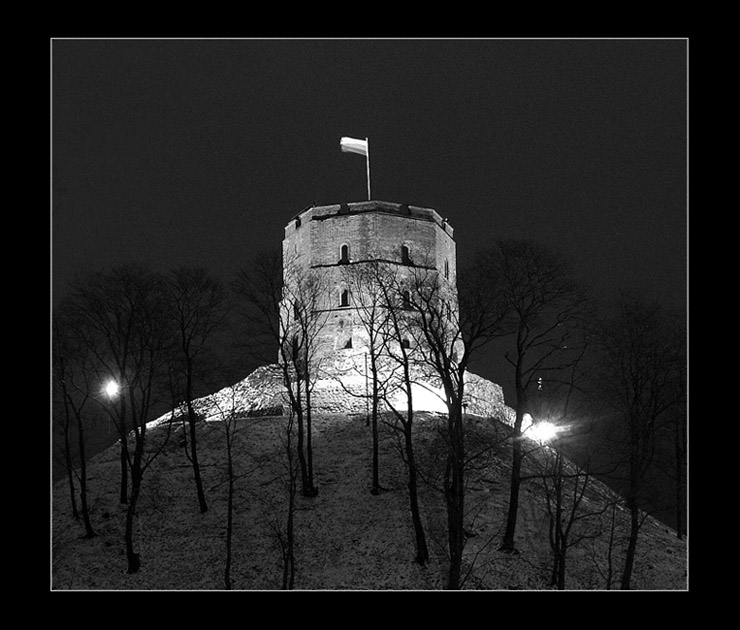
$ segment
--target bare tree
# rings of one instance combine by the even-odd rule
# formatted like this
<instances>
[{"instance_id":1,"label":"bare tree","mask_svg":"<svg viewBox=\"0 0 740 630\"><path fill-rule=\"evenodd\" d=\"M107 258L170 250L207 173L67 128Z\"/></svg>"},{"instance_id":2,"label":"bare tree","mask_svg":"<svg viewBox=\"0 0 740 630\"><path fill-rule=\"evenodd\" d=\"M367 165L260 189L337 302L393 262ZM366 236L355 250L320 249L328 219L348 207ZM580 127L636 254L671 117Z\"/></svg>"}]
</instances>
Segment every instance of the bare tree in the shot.
<instances>
[{"instance_id":1,"label":"bare tree","mask_svg":"<svg viewBox=\"0 0 740 630\"><path fill-rule=\"evenodd\" d=\"M656 428L661 419L678 405L686 405L681 386L676 386L685 376L685 336L670 315L660 307L634 295L621 295L611 314L599 325L598 338L602 359L601 385L604 393L610 400L622 419L625 428L628 471L626 501L630 516L630 534L621 581L621 589L630 589L639 531L644 518L641 514L647 475L653 462L655 444Z\"/></svg>"},{"instance_id":2,"label":"bare tree","mask_svg":"<svg viewBox=\"0 0 740 630\"><path fill-rule=\"evenodd\" d=\"M201 360L207 355L209 345L223 320L226 294L220 282L213 278L203 269L182 267L172 271L166 286L169 309L176 333L180 359L178 363L183 381L183 395L189 431L189 448L185 448L192 465L200 513L205 513L208 508L203 485L198 457L197 428L198 416L193 406L195 382L198 376Z\"/></svg>"},{"instance_id":3,"label":"bare tree","mask_svg":"<svg viewBox=\"0 0 740 630\"><path fill-rule=\"evenodd\" d=\"M687 394L686 361L679 358L679 368L680 372L677 378L678 386L676 411L673 418L675 458L675 468L676 494L675 500L676 510L676 530L678 539L682 539L682 533L685 526L684 521L686 501L686 482L688 455L687 412L686 408Z\"/></svg>"},{"instance_id":4,"label":"bare tree","mask_svg":"<svg viewBox=\"0 0 740 630\"><path fill-rule=\"evenodd\" d=\"M226 458L226 472L227 494L224 576L224 588L231 591L233 587L231 571L233 562L233 520L235 496L235 484L239 477L236 469L234 451L239 424L236 409L236 392L234 388L226 387L221 390L215 395L211 396L212 408L221 419L221 425L224 431L224 439Z\"/></svg>"},{"instance_id":5,"label":"bare tree","mask_svg":"<svg viewBox=\"0 0 740 630\"><path fill-rule=\"evenodd\" d=\"M296 568L295 553L295 519L298 470L295 463L295 448L293 444L293 435L295 424L295 411L291 408L287 415L287 420L284 433L283 446L285 453L285 465L287 480L286 484L288 500L286 519L284 529L276 528L276 532L281 549L282 567L282 576L281 589L286 590L294 589Z\"/></svg>"},{"instance_id":6,"label":"bare tree","mask_svg":"<svg viewBox=\"0 0 740 630\"><path fill-rule=\"evenodd\" d=\"M687 418L687 346L678 343L675 365L675 376L672 380L671 387L675 389L675 393L669 396L675 398L675 403L670 409L666 410L665 416L658 428L661 434L660 440L663 445L661 468L667 476L675 485L675 489L672 501L675 512L675 527L677 538L682 539L685 528L688 449ZM677 321L676 326L676 337L686 336L682 327Z\"/></svg>"},{"instance_id":7,"label":"bare tree","mask_svg":"<svg viewBox=\"0 0 740 630\"><path fill-rule=\"evenodd\" d=\"M277 356L290 406L296 412L297 430L297 453L301 472L302 494L309 497L318 495L313 480L313 460L311 418L311 393L320 370L319 337L327 316L324 308L325 286L319 275L303 269L292 259L283 261L278 253L259 254L248 269L241 271L233 285L234 292L242 299L244 318L250 329L256 331L260 353L264 357L265 349L271 347Z\"/></svg>"},{"instance_id":8,"label":"bare tree","mask_svg":"<svg viewBox=\"0 0 740 630\"><path fill-rule=\"evenodd\" d=\"M319 494L314 482L313 459L312 403L311 398L315 383L321 372L322 361L325 357L321 348L321 333L327 321L328 313L326 306L328 290L320 273L302 268L294 261L284 261L284 274L283 297L281 313L281 357L286 366L287 385L292 404L297 415L299 461L302 457L304 445L303 440L305 426L305 473L302 477L302 494L310 498Z\"/></svg>"},{"instance_id":9,"label":"bare tree","mask_svg":"<svg viewBox=\"0 0 740 630\"><path fill-rule=\"evenodd\" d=\"M579 525L601 515L607 508L601 504L595 509L587 508L584 500L593 480L587 459L582 463L575 462L565 457L562 446L571 427L554 419L554 426L559 430L557 434L547 439L540 452L536 454L532 467L537 472L532 476L523 476L522 479L535 477L539 480L544 493L549 525L549 542L553 555L551 578L551 585L561 590L565 589L567 556L569 549L578 545L587 539L600 537L601 532L597 529L578 528Z\"/></svg>"},{"instance_id":10,"label":"bare tree","mask_svg":"<svg viewBox=\"0 0 740 630\"><path fill-rule=\"evenodd\" d=\"M89 354L75 333L75 327L67 307L68 302L63 302L54 315L52 325L52 361L55 389L61 395L60 423L63 435L63 455L70 488L73 516L77 518L81 515L85 530L85 538L91 538L96 536L90 517L88 505L85 427L87 409L91 396L93 373ZM77 511L76 495L74 483L75 471L73 460L71 439L73 425L77 435L77 452L79 464L80 503L81 513Z\"/></svg>"},{"instance_id":11,"label":"bare tree","mask_svg":"<svg viewBox=\"0 0 740 630\"><path fill-rule=\"evenodd\" d=\"M270 250L253 255L248 266L238 272L231 287L238 300L238 325L235 335L238 339L236 346L246 359L261 364L271 364L280 358L281 343L284 334L281 328L281 303L283 296L283 272L282 257L279 250Z\"/></svg>"},{"instance_id":12,"label":"bare tree","mask_svg":"<svg viewBox=\"0 0 740 630\"><path fill-rule=\"evenodd\" d=\"M379 405L384 382L388 377L388 371L384 365L385 348L389 331L398 330L393 326L391 313L395 308L395 303L389 304L389 289L393 282L392 272L384 265L376 260L370 260L358 265L344 266L343 271L343 279L352 297L352 303L363 330L366 343L366 351L363 355L367 365L368 360L371 390L368 396L371 408L370 419L372 438L372 475L371 494L378 495L381 491L379 468Z\"/></svg>"},{"instance_id":13,"label":"bare tree","mask_svg":"<svg viewBox=\"0 0 740 630\"><path fill-rule=\"evenodd\" d=\"M458 288L442 280L436 270L420 266L413 269L405 281L408 287L403 294L405 307L413 311L416 341L420 346L424 364L441 382L447 413L445 436L447 451L443 484L447 513L447 535L450 560L447 583L447 589L458 589L461 584L461 574L465 541L464 517L465 513L465 466L466 462L463 408L465 389L465 375L472 356L492 339L500 335L504 315L495 287L490 284L489 279L472 268L460 276L467 279Z\"/></svg>"},{"instance_id":14,"label":"bare tree","mask_svg":"<svg viewBox=\"0 0 740 630\"><path fill-rule=\"evenodd\" d=\"M416 562L423 566L429 561L429 550L419 504L419 473L414 446L413 430L415 417L413 395L415 354L419 348L410 346L414 335L412 329L413 315L405 302L405 288L399 281L399 275L388 268L380 265L372 265L369 272L375 276L375 287L379 292L376 296L384 312L378 327L382 337L376 350L380 353L374 362L373 377L373 397L380 396L396 422L391 425L395 430L399 424L403 443L401 454L406 465L409 506L415 536ZM401 401L406 403L404 409L398 407L399 393ZM381 380L379 367L382 363L384 375ZM374 423L378 402L374 400Z\"/></svg>"},{"instance_id":15,"label":"bare tree","mask_svg":"<svg viewBox=\"0 0 740 630\"><path fill-rule=\"evenodd\" d=\"M515 415L511 481L506 527L499 550L507 552L516 552L515 537L520 491L522 462L524 454L521 436L523 417L528 411L529 395L534 383L555 378L560 371L570 365L579 348L574 347L574 337L581 328L587 302L582 288L573 278L569 263L553 251L532 241L502 239L492 248L478 256L478 266L496 283L496 293L507 312L507 329L514 341L513 352L506 352L505 357L514 370Z\"/></svg>"},{"instance_id":16,"label":"bare tree","mask_svg":"<svg viewBox=\"0 0 740 630\"><path fill-rule=\"evenodd\" d=\"M579 420L582 415L576 405L577 395L589 375L589 368L584 360L589 346L589 335L584 327L578 331L583 339L573 343L578 352L570 361L559 383L551 380L544 390L539 386L532 407L537 407L538 422L531 424L523 434L540 446L530 453L533 460L532 466L544 492L549 520L549 541L553 556L551 584L562 591L565 587L567 553L569 548L596 534L577 530L577 524L603 512L603 509L591 510L583 509L583 500L591 481L589 452L581 447L579 454L579 463L569 460L563 452L578 431ZM522 475L521 482L530 477Z\"/></svg>"},{"instance_id":17,"label":"bare tree","mask_svg":"<svg viewBox=\"0 0 740 630\"><path fill-rule=\"evenodd\" d=\"M129 573L135 573L140 567L140 557L134 548L133 533L137 502L141 490L143 474L159 451L149 453L145 452L146 424L165 386L167 367L167 347L170 337L163 314L165 310L164 295L161 278L139 266L122 266L111 271L94 274L75 288L72 298L75 318L80 324L81 338L98 363L98 373L114 380L119 390L107 408L119 432L121 449L121 460L125 469L122 473L121 499L127 506L125 545ZM126 491L126 470L131 476L130 491Z\"/></svg>"}]
</instances>

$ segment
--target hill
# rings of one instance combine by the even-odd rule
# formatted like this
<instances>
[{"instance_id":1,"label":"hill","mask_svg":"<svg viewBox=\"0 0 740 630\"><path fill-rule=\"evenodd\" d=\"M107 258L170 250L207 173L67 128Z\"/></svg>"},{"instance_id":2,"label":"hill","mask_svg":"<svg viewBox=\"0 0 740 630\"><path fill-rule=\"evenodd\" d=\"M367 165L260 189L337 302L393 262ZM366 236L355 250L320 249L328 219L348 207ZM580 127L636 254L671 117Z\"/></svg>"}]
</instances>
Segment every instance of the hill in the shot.
<instances>
[{"instance_id":1,"label":"hill","mask_svg":"<svg viewBox=\"0 0 740 630\"><path fill-rule=\"evenodd\" d=\"M51 589L58 590L222 590L224 583L227 478L224 422L214 420L199 423L199 450L209 505L207 513L199 513L191 468L179 438L181 427L162 424L148 430L149 449L164 447L145 474L136 523L135 546L141 557L141 570L127 575L123 538L126 508L118 503L119 450L114 445L89 461L89 501L96 538L82 539L83 526L72 518L66 480L58 481L52 488ZM437 428L443 417L427 413L417 419L415 429L420 465L429 479L421 488L421 506L433 558L425 568L415 564L413 531L408 508L405 471L393 429L384 424L381 429L380 478L385 491L376 496L370 494L371 434L363 415L324 414L314 419L314 466L318 497L299 497L296 518L296 590L431 590L444 588L446 565L444 550L445 514L443 499L433 486L443 450ZM511 556L497 551L508 502L509 428L496 420L467 417L467 443L485 451L468 476L466 567L471 568L464 589L548 589L551 563L545 500L536 480L523 485L517 538L520 554ZM235 589L268 590L280 588L282 567L277 533L285 523L287 496L282 440L284 417L244 417L236 421L236 472L232 582ZM639 541L633 583L635 589L683 590L687 588L687 548L669 528L647 516ZM579 523L579 533L595 534L569 551L566 588L574 590L606 588L611 510ZM623 546L619 535L627 515L617 509L618 524L612 565L614 589L618 584ZM606 504L612 492L592 480L586 500L589 511Z\"/></svg>"}]
</instances>

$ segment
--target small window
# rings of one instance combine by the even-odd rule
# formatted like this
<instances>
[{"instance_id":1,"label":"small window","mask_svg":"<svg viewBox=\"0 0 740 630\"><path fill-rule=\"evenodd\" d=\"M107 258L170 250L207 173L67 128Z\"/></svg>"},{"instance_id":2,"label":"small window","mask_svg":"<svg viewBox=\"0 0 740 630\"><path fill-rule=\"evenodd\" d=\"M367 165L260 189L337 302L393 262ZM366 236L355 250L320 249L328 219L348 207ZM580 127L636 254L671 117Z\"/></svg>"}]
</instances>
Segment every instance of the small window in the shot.
<instances>
[{"instance_id":1,"label":"small window","mask_svg":"<svg viewBox=\"0 0 740 630\"><path fill-rule=\"evenodd\" d=\"M402 347L406 349L410 349L411 346L410 341L408 338L404 338L401 343Z\"/></svg>"},{"instance_id":2,"label":"small window","mask_svg":"<svg viewBox=\"0 0 740 630\"><path fill-rule=\"evenodd\" d=\"M299 216L295 221L295 228L297 229L301 227L301 219Z\"/></svg>"},{"instance_id":3,"label":"small window","mask_svg":"<svg viewBox=\"0 0 740 630\"><path fill-rule=\"evenodd\" d=\"M353 345L352 344L352 339L350 336L344 346L345 349L352 349Z\"/></svg>"},{"instance_id":4,"label":"small window","mask_svg":"<svg viewBox=\"0 0 740 630\"><path fill-rule=\"evenodd\" d=\"M349 306L349 291L348 289L344 289L341 293L340 300L340 306L345 307Z\"/></svg>"},{"instance_id":5,"label":"small window","mask_svg":"<svg viewBox=\"0 0 740 630\"><path fill-rule=\"evenodd\" d=\"M403 246L402 244L401 250L402 264L407 265L411 265L412 263L411 258L410 260L409 250L408 246L404 244Z\"/></svg>"},{"instance_id":6,"label":"small window","mask_svg":"<svg viewBox=\"0 0 740 630\"><path fill-rule=\"evenodd\" d=\"M293 303L293 314L295 319L298 320L300 317L300 310L298 302L297 301Z\"/></svg>"},{"instance_id":7,"label":"small window","mask_svg":"<svg viewBox=\"0 0 740 630\"><path fill-rule=\"evenodd\" d=\"M402 290L402 305L404 309L410 309L411 305L410 294L408 290L404 290L403 292Z\"/></svg>"},{"instance_id":8,"label":"small window","mask_svg":"<svg viewBox=\"0 0 740 630\"><path fill-rule=\"evenodd\" d=\"M445 279L449 279L449 264L448 260L445 260L444 265L444 273Z\"/></svg>"},{"instance_id":9,"label":"small window","mask_svg":"<svg viewBox=\"0 0 740 630\"><path fill-rule=\"evenodd\" d=\"M340 251L340 257L339 264L347 264L350 262L349 257L349 246L346 244L342 244Z\"/></svg>"}]
</instances>

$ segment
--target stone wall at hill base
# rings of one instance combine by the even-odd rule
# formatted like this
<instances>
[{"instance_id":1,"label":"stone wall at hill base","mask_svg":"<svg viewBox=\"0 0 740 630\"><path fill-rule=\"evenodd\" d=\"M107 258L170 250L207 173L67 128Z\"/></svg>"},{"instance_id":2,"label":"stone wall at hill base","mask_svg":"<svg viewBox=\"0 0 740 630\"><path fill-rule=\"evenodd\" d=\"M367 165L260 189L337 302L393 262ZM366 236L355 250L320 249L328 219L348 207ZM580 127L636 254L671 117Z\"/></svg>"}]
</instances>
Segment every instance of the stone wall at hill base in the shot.
<instances>
[{"instance_id":1,"label":"stone wall at hill base","mask_svg":"<svg viewBox=\"0 0 740 630\"><path fill-rule=\"evenodd\" d=\"M194 405L199 415L206 420L220 420L233 413L239 416L269 416L286 414L289 407L289 399L283 383L282 371L277 364L261 366L240 382L196 401ZM319 413L365 414L369 412L371 385L363 375L351 378L328 377L318 380L312 391L312 412ZM513 426L514 412L504 402L502 387L473 373L466 372L464 408L467 414L494 418ZM413 405L416 411L446 413L440 384L433 378L420 379L412 388ZM399 409L405 409L405 397L397 396L390 401ZM154 422L167 421L173 414L167 414Z\"/></svg>"}]
</instances>

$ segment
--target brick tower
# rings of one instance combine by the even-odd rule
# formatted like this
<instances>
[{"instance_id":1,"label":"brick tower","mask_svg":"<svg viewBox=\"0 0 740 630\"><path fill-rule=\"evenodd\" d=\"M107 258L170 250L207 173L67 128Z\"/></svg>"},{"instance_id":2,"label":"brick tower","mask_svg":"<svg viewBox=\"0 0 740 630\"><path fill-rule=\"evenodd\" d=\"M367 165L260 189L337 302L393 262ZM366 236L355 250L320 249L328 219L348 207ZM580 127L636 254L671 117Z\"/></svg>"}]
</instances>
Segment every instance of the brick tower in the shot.
<instances>
[{"instance_id":1,"label":"brick tower","mask_svg":"<svg viewBox=\"0 0 740 630\"><path fill-rule=\"evenodd\" d=\"M433 209L380 201L365 201L334 205L309 207L293 217L285 228L283 246L284 284L289 287L298 287L309 275L319 280L321 294L312 309L322 311L320 338L320 355L331 358L328 364L340 365L366 351L367 340L364 326L358 321L357 304L361 299L347 281L347 272L374 261L394 271L401 277L413 270L435 274L446 287L456 310L456 250L452 226Z\"/></svg>"}]
</instances>

